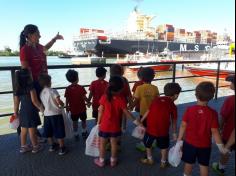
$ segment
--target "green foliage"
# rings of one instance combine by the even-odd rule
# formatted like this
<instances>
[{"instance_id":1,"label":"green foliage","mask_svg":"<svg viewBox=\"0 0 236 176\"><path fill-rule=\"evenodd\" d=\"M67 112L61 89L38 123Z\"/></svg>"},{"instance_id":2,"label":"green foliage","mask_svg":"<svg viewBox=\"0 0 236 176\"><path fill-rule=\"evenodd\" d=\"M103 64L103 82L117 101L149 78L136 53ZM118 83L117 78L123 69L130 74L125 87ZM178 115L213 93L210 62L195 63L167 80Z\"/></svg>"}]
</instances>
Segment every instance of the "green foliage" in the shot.
<instances>
[{"instance_id":1,"label":"green foliage","mask_svg":"<svg viewBox=\"0 0 236 176\"><path fill-rule=\"evenodd\" d=\"M19 54L19 52L17 51L11 51L13 50L9 47L7 46L3 49L5 50L0 50L0 56L18 56Z\"/></svg>"},{"instance_id":2,"label":"green foliage","mask_svg":"<svg viewBox=\"0 0 236 176\"><path fill-rule=\"evenodd\" d=\"M59 51L49 51L51 50L47 51L47 56L57 56L63 54L65 52Z\"/></svg>"},{"instance_id":3,"label":"green foliage","mask_svg":"<svg viewBox=\"0 0 236 176\"><path fill-rule=\"evenodd\" d=\"M12 49L11 48L6 46L4 49L5 50L0 50L0 56L19 56L19 51L12 51ZM63 54L63 52L61 51L47 51L47 56L57 56Z\"/></svg>"}]
</instances>

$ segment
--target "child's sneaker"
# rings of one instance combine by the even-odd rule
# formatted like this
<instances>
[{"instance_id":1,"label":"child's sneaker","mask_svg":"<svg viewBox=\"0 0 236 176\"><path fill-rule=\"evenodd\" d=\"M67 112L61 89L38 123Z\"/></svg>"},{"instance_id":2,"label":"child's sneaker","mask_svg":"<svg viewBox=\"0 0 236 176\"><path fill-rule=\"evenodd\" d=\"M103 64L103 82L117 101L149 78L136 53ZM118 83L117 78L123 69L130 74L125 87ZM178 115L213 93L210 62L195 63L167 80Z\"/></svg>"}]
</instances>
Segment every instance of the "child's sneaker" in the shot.
<instances>
[{"instance_id":1,"label":"child's sneaker","mask_svg":"<svg viewBox=\"0 0 236 176\"><path fill-rule=\"evenodd\" d=\"M152 165L154 164L154 160L153 159L143 158L141 160L140 158L140 162L143 164Z\"/></svg>"},{"instance_id":2,"label":"child's sneaker","mask_svg":"<svg viewBox=\"0 0 236 176\"><path fill-rule=\"evenodd\" d=\"M168 168L170 166L169 162L161 162L160 167L162 169Z\"/></svg>"},{"instance_id":3,"label":"child's sneaker","mask_svg":"<svg viewBox=\"0 0 236 176\"><path fill-rule=\"evenodd\" d=\"M105 162L101 162L99 158L95 158L97 159L94 159L94 164L98 166L99 167L104 167L105 166Z\"/></svg>"},{"instance_id":4,"label":"child's sneaker","mask_svg":"<svg viewBox=\"0 0 236 176\"><path fill-rule=\"evenodd\" d=\"M52 146L51 144L48 151L50 152L53 152L57 150L58 150L59 144L55 143L52 144Z\"/></svg>"},{"instance_id":5,"label":"child's sneaker","mask_svg":"<svg viewBox=\"0 0 236 176\"><path fill-rule=\"evenodd\" d=\"M82 132L82 137L85 141L86 140L88 136L88 132L86 131L84 132Z\"/></svg>"},{"instance_id":6,"label":"child's sneaker","mask_svg":"<svg viewBox=\"0 0 236 176\"><path fill-rule=\"evenodd\" d=\"M224 176L225 170L224 169L220 169L219 166L219 164L215 162L215 163L212 164L212 168L218 175L223 176Z\"/></svg>"},{"instance_id":7,"label":"child's sneaker","mask_svg":"<svg viewBox=\"0 0 236 176\"><path fill-rule=\"evenodd\" d=\"M79 141L80 139L79 134L75 135L74 134L75 141Z\"/></svg>"},{"instance_id":8,"label":"child's sneaker","mask_svg":"<svg viewBox=\"0 0 236 176\"><path fill-rule=\"evenodd\" d=\"M66 154L67 152L66 147L61 147L59 150L58 156L59 154L61 156Z\"/></svg>"},{"instance_id":9,"label":"child's sneaker","mask_svg":"<svg viewBox=\"0 0 236 176\"><path fill-rule=\"evenodd\" d=\"M19 151L21 152L19 153L24 153L32 151L32 146L30 145L23 145L25 146L21 146Z\"/></svg>"},{"instance_id":10,"label":"child's sneaker","mask_svg":"<svg viewBox=\"0 0 236 176\"><path fill-rule=\"evenodd\" d=\"M40 137L38 137L38 143L42 144L47 142L47 139Z\"/></svg>"},{"instance_id":11,"label":"child's sneaker","mask_svg":"<svg viewBox=\"0 0 236 176\"><path fill-rule=\"evenodd\" d=\"M43 146L39 144L38 145L33 147L32 153L35 153L33 154L37 153L43 149Z\"/></svg>"},{"instance_id":12,"label":"child's sneaker","mask_svg":"<svg viewBox=\"0 0 236 176\"><path fill-rule=\"evenodd\" d=\"M146 147L144 146L143 142L138 143L136 145L136 149L142 152L145 152L146 151Z\"/></svg>"},{"instance_id":13,"label":"child's sneaker","mask_svg":"<svg viewBox=\"0 0 236 176\"><path fill-rule=\"evenodd\" d=\"M110 166L113 167L117 166L118 162L117 159L110 159Z\"/></svg>"}]
</instances>

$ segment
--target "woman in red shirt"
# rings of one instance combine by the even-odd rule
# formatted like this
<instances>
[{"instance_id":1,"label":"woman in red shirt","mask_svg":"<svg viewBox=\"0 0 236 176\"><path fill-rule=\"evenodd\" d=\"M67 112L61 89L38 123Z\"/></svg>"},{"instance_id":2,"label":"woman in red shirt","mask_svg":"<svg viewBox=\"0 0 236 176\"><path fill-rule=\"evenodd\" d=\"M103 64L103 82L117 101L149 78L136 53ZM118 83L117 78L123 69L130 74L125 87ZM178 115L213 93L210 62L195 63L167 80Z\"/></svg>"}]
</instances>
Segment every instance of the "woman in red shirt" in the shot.
<instances>
[{"instance_id":1,"label":"woman in red shirt","mask_svg":"<svg viewBox=\"0 0 236 176\"><path fill-rule=\"evenodd\" d=\"M38 78L41 73L47 73L47 66L46 51L50 49L56 41L56 40L63 39L63 36L59 35L59 33L47 44L44 46L39 43L39 40L41 36L39 30L37 26L32 24L27 24L24 28L20 35L20 60L22 68L28 68L31 72L33 77L34 85L35 88L38 95L39 95L41 89L38 82Z\"/></svg>"},{"instance_id":2,"label":"woman in red shirt","mask_svg":"<svg viewBox=\"0 0 236 176\"><path fill-rule=\"evenodd\" d=\"M121 135L121 125L122 117L123 113L124 113L126 117L133 119L135 124L140 124L131 114L127 109L127 106L125 98L121 96L119 96L120 90L121 92L124 86L124 82L122 78L118 76L114 76L110 79L108 88L106 94L101 97L100 102L99 112L98 119L99 128L100 144L100 157L94 160L95 164L100 167L104 167L105 163L105 146L109 138L111 142L111 155L110 164L112 167L116 166L117 162L117 145L118 139Z\"/></svg>"}]
</instances>

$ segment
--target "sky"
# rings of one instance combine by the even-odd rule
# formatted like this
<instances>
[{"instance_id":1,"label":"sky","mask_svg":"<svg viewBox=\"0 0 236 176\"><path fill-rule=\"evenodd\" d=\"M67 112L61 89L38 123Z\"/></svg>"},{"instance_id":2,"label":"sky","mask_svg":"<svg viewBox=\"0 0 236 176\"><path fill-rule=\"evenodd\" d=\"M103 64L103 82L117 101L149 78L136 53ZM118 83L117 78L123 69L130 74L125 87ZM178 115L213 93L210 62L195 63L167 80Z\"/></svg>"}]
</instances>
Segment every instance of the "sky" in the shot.
<instances>
[{"instance_id":1,"label":"sky","mask_svg":"<svg viewBox=\"0 0 236 176\"><path fill-rule=\"evenodd\" d=\"M145 14L156 16L151 25L155 27L161 24L172 24L178 28L184 28L190 31L197 30L203 30L208 29L222 34L226 28L233 38L235 37L235 0L149 0L0 0L0 50L7 46L14 50L18 50L19 46L19 36L25 25L29 24L33 24L37 25L40 31L41 35L40 43L44 45L53 38L56 34L58 32L64 36L64 41L57 41L51 50L68 50L72 49L73 36L79 34L80 28L88 28L103 29L109 31L120 31L124 29L129 15L137 4L139 6L139 10Z\"/></svg>"}]
</instances>

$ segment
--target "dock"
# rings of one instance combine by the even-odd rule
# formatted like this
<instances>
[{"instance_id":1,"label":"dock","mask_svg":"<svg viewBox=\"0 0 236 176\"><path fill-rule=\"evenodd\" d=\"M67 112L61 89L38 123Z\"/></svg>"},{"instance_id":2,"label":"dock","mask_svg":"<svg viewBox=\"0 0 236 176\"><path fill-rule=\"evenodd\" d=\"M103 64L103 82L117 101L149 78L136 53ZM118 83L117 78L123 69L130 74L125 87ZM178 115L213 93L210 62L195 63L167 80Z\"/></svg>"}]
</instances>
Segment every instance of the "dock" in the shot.
<instances>
[{"instance_id":1,"label":"dock","mask_svg":"<svg viewBox=\"0 0 236 176\"><path fill-rule=\"evenodd\" d=\"M183 176L183 163L177 168L170 167L164 170L159 168L160 164L160 153L158 149L154 149L153 153L155 164L151 166L142 165L139 161L140 158L144 156L144 153L140 152L135 149L135 144L139 141L132 137L131 136L131 132L134 126L129 122L127 130L122 139L122 148L119 154L119 165L113 169L108 165L104 168L99 168L93 164L93 158L85 155L85 143L82 139L77 142L73 139L67 140L66 145L69 151L65 156L58 156L57 153L49 153L47 144L44 145L44 150L39 153L35 154L30 153L22 154L19 153L20 140L17 134L0 135L0 176L158 176ZM229 164L228 164L225 176L235 176L235 152L233 152ZM186 108L195 102L184 104L178 105L178 127L179 125L183 114ZM219 111L225 98L225 97L210 101L210 106ZM219 157L219 152L214 143L213 145L211 163L217 161ZM195 164L193 176L199 176L199 168ZM89 130L94 125L94 121L89 121ZM210 176L216 176L216 175L210 168ZM106 158L109 159L109 154ZM171 146L173 146L173 141Z\"/></svg>"}]
</instances>

